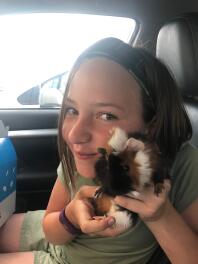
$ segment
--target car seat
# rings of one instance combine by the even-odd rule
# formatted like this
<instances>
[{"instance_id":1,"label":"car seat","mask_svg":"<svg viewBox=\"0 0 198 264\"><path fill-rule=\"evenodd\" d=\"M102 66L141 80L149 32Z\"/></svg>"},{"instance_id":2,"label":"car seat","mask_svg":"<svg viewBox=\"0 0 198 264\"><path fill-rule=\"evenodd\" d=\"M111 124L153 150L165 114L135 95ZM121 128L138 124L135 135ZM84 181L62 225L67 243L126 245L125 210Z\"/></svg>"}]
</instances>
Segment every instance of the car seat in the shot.
<instances>
[{"instance_id":1,"label":"car seat","mask_svg":"<svg viewBox=\"0 0 198 264\"><path fill-rule=\"evenodd\" d=\"M157 40L156 51L156 56L165 64L172 74L182 94L185 104L188 113L192 124L193 131L193 135L191 141L194 145L198 147L198 13L189 13L180 15L170 21L163 26L159 32Z\"/></svg>"}]
</instances>

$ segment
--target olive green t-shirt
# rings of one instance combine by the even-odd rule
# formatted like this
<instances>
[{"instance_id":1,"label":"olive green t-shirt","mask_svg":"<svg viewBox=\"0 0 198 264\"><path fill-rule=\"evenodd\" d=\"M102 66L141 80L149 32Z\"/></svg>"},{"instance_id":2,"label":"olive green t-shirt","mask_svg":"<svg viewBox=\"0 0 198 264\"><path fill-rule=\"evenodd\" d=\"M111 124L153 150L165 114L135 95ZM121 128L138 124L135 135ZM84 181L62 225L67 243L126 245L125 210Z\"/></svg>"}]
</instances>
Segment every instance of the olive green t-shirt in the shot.
<instances>
[{"instance_id":1,"label":"olive green t-shirt","mask_svg":"<svg viewBox=\"0 0 198 264\"><path fill-rule=\"evenodd\" d=\"M64 256L69 264L75 264L90 263L99 264L103 263L108 264L115 263L124 264L145 264L150 258L157 246L157 242L152 234L145 224L140 219L137 224L132 228L121 234L115 237L105 237L82 235L77 237L64 247ZM180 213L186 209L194 200L198 198L198 149L187 143L181 147L171 170L172 182L172 188L170 192L170 199L173 205L176 209ZM95 185L93 180L84 178L78 175L77 180L77 188L83 185ZM59 165L58 174L59 179L65 184L61 165Z\"/></svg>"}]
</instances>

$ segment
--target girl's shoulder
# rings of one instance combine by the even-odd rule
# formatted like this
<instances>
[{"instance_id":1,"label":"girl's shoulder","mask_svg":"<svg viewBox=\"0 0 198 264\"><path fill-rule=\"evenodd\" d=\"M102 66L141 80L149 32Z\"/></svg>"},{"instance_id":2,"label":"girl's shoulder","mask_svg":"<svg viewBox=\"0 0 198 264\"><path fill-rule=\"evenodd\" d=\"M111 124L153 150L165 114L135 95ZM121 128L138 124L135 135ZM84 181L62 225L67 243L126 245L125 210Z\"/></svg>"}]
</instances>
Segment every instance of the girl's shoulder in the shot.
<instances>
[{"instance_id":1,"label":"girl's shoulder","mask_svg":"<svg viewBox=\"0 0 198 264\"><path fill-rule=\"evenodd\" d=\"M178 151L178 155L185 154L183 155L187 154L190 154L194 156L194 155L197 156L198 154L198 149L195 145L191 144L188 140L188 142L185 142L181 147L179 153Z\"/></svg>"},{"instance_id":2,"label":"girl's shoulder","mask_svg":"<svg viewBox=\"0 0 198 264\"><path fill-rule=\"evenodd\" d=\"M172 188L170 194L170 198L174 206L181 212L189 206L194 200L198 198L198 149L194 146L188 142L183 144L178 153L175 160L170 173L171 174Z\"/></svg>"},{"instance_id":3,"label":"girl's shoulder","mask_svg":"<svg viewBox=\"0 0 198 264\"><path fill-rule=\"evenodd\" d=\"M188 166L188 167L192 166L193 168L198 170L198 148L190 143L191 142L185 142L181 147L177 155L176 156L173 166L173 168L174 170L181 169L181 167L183 167Z\"/></svg>"}]
</instances>

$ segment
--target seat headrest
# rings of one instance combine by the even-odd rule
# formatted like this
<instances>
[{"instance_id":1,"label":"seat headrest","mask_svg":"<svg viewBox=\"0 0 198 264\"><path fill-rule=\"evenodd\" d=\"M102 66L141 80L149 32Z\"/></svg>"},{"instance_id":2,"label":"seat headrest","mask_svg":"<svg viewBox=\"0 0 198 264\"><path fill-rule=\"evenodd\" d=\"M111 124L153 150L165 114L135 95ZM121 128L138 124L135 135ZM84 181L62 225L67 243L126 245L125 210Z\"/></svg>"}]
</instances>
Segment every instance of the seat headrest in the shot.
<instances>
[{"instance_id":1,"label":"seat headrest","mask_svg":"<svg viewBox=\"0 0 198 264\"><path fill-rule=\"evenodd\" d=\"M172 73L183 96L192 97L198 97L198 13L190 13L188 14L184 14L179 16L165 24L161 29L158 35L157 41L156 52L157 57L167 66Z\"/></svg>"}]
</instances>

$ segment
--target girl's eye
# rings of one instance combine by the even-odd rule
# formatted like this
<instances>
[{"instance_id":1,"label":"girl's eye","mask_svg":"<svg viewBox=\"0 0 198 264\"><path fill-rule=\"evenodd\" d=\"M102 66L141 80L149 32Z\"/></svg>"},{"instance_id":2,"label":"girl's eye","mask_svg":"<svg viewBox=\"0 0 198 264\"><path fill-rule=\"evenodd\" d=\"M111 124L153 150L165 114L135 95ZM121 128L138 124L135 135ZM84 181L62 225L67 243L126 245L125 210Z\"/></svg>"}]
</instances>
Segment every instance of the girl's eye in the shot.
<instances>
[{"instance_id":1,"label":"girl's eye","mask_svg":"<svg viewBox=\"0 0 198 264\"><path fill-rule=\"evenodd\" d=\"M72 107L67 107L65 111L65 116L77 115L78 113L76 109Z\"/></svg>"},{"instance_id":2,"label":"girl's eye","mask_svg":"<svg viewBox=\"0 0 198 264\"><path fill-rule=\"evenodd\" d=\"M113 120L117 120L118 118L114 115L111 113L99 113L98 115L98 119L99 118L106 121Z\"/></svg>"}]
</instances>

